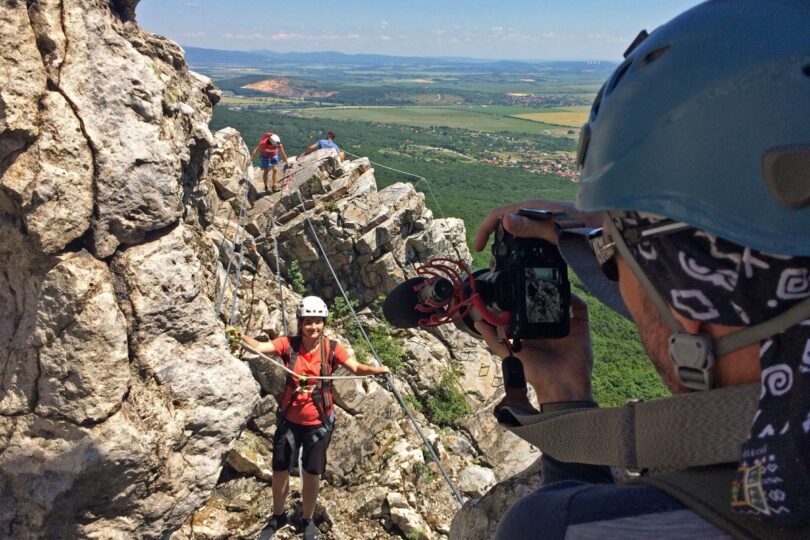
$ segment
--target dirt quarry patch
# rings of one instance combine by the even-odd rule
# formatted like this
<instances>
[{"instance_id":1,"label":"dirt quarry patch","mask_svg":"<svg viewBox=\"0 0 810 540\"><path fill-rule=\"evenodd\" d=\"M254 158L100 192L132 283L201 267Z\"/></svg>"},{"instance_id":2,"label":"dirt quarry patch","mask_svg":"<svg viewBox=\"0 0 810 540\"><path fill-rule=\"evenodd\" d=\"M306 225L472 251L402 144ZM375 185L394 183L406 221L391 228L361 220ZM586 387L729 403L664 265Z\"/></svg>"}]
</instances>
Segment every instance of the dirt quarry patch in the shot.
<instances>
[{"instance_id":1,"label":"dirt quarry patch","mask_svg":"<svg viewBox=\"0 0 810 540\"><path fill-rule=\"evenodd\" d=\"M242 88L263 92L279 96L296 99L321 98L326 98L335 95L337 92L325 91L319 92L290 86L288 82L282 79L268 79L243 86Z\"/></svg>"}]
</instances>

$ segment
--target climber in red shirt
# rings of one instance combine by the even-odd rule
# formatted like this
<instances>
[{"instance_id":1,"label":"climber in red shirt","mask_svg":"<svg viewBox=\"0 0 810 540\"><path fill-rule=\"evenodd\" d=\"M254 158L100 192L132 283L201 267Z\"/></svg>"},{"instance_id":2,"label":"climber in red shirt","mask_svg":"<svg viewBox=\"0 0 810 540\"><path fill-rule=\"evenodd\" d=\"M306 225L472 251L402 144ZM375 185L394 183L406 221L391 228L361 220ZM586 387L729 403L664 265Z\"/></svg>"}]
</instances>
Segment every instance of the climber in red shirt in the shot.
<instances>
[{"instance_id":1,"label":"climber in red shirt","mask_svg":"<svg viewBox=\"0 0 810 540\"><path fill-rule=\"evenodd\" d=\"M304 538L308 540L318 539L319 533L313 519L319 487L319 480L325 469L327 452L334 426L334 410L331 381L307 378L322 375L329 375L340 365L356 375L375 375L387 373L388 367L361 364L338 342L325 338L324 331L328 308L320 297L308 296L300 302L297 312L299 335L278 337L270 342L260 342L231 329L232 338L240 339L258 352L277 355L283 358L288 368L304 377L289 376L279 404L277 426L273 441L273 476L272 480L273 500L273 515L267 528L275 531L287 525L289 521L284 505L289 492L289 472L295 448L302 448L303 488L302 486Z\"/></svg>"}]
</instances>

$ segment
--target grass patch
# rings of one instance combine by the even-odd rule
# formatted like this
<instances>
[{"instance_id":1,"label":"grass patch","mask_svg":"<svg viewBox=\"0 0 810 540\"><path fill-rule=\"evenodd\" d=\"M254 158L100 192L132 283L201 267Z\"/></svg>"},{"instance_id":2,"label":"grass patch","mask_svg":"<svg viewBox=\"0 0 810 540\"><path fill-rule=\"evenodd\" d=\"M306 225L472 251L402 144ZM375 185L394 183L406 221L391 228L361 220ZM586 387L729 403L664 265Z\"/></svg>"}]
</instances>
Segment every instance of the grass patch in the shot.
<instances>
[{"instance_id":1,"label":"grass patch","mask_svg":"<svg viewBox=\"0 0 810 540\"><path fill-rule=\"evenodd\" d=\"M427 400L425 413L431 421L433 423L443 427L453 427L458 419L471 412L470 406L465 399L458 382L458 375L453 372L448 372L443 375L438 386L433 389L431 396Z\"/></svg>"},{"instance_id":2,"label":"grass patch","mask_svg":"<svg viewBox=\"0 0 810 540\"><path fill-rule=\"evenodd\" d=\"M372 350L351 314L351 310L343 297L336 297L333 303L326 323L337 328L351 342L357 361L368 365L374 357ZM394 372L398 371L403 365L402 357L405 353L402 339L395 335L395 330L380 315L378 324L364 329L374 349L380 362ZM371 311L381 310L382 297L373 303ZM351 307L357 310L359 303L356 299L350 299Z\"/></svg>"}]
</instances>

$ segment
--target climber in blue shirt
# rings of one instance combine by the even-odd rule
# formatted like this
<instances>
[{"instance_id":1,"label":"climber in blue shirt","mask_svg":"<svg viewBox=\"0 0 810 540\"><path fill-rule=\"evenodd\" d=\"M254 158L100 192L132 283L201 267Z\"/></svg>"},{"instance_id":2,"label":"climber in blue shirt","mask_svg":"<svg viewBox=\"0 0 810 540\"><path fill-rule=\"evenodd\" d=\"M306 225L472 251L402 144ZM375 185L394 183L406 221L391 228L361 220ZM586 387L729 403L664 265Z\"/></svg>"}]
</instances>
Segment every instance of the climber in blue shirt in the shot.
<instances>
[{"instance_id":1,"label":"climber in blue shirt","mask_svg":"<svg viewBox=\"0 0 810 540\"><path fill-rule=\"evenodd\" d=\"M326 139L322 139L309 146L299 157L306 155L316 150L327 148L335 149L341 162L345 159L345 154L337 145L334 141L336 135L332 130L327 133Z\"/></svg>"}]
</instances>

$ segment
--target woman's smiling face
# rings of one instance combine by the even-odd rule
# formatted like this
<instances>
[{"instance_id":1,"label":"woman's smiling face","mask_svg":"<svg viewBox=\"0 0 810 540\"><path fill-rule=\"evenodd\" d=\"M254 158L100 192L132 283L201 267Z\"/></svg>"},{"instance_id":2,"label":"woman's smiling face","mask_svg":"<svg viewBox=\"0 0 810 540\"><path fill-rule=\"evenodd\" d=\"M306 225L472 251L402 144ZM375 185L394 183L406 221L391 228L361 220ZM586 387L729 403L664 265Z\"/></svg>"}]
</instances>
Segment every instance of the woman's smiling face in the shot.
<instances>
[{"instance_id":1,"label":"woman's smiling face","mask_svg":"<svg viewBox=\"0 0 810 540\"><path fill-rule=\"evenodd\" d=\"M311 339L319 339L323 334L325 323L325 319L321 317L304 317L300 320L301 332L302 336Z\"/></svg>"}]
</instances>

